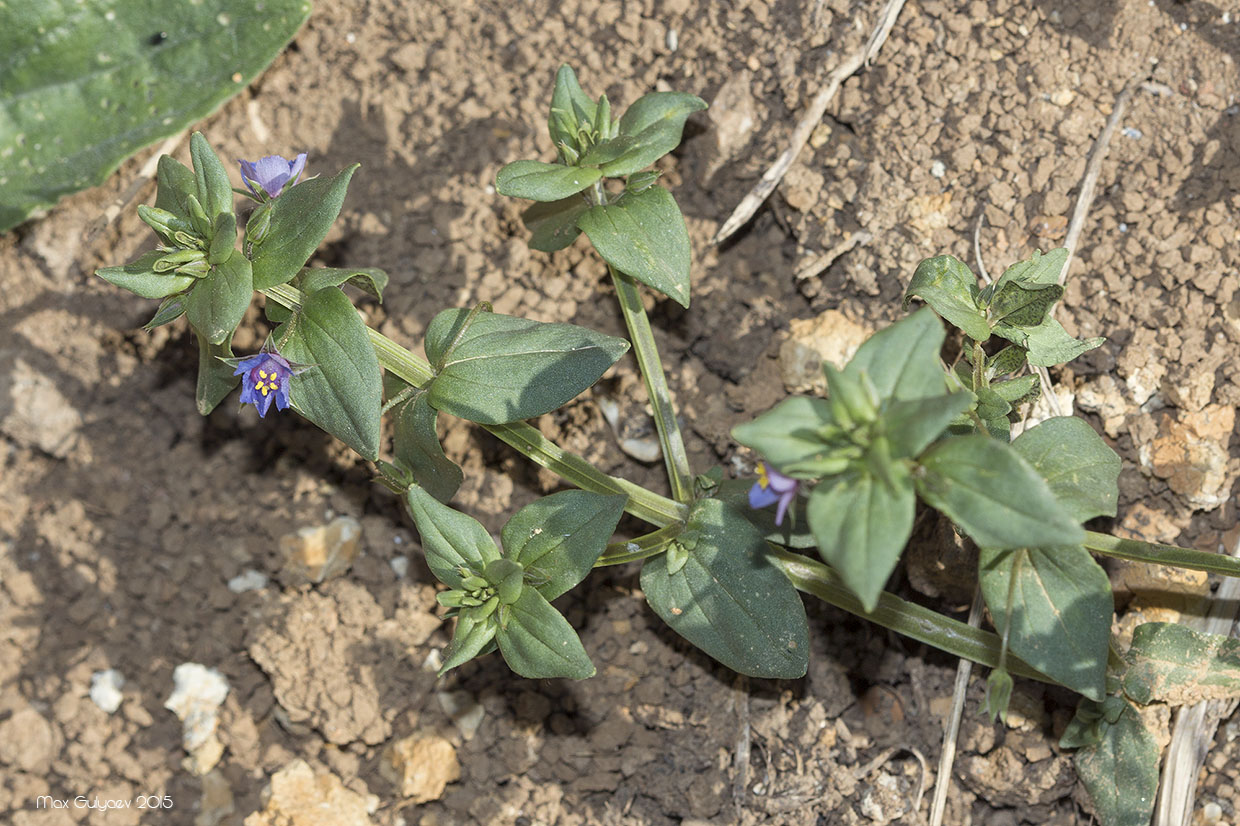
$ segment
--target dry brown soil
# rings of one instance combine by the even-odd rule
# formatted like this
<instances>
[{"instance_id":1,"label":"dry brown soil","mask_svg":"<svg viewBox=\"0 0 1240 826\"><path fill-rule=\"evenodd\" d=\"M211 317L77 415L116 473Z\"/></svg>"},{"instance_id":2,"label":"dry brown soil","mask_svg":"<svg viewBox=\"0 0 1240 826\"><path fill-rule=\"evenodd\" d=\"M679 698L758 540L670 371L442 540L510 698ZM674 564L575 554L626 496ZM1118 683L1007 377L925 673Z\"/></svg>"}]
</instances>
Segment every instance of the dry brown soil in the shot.
<instances>
[{"instance_id":1,"label":"dry brown soil","mask_svg":"<svg viewBox=\"0 0 1240 826\"><path fill-rule=\"evenodd\" d=\"M849 80L780 188L738 238L716 249L708 238L778 152L826 73L863 42L879 4L874 0L668 0L409 3L403 0L320 0L307 27L256 83L199 126L229 159L306 150L317 174L362 161L343 213L316 263L384 267L393 278L387 303L359 302L373 325L414 349L436 311L488 299L500 311L623 333L601 266L582 243L552 257L527 251L519 204L495 195L490 182L505 161L549 156L544 116L554 70L562 59L620 106L653 88L691 91L716 105L690 121L682 148L659 164L686 214L695 251L692 309L652 301L653 318L696 468L749 469L727 432L787 394L775 360L792 322L833 310L870 328L898 317L902 288L920 258L949 251L973 264L972 231L983 214L980 249L991 274L1035 248L1053 246L1115 96L1133 74L1148 75L1111 146L1059 317L1074 334L1108 336L1106 345L1055 377L1125 458L1117 531L1214 550L1235 521L1233 419L1240 392L1236 206L1240 206L1240 4L1197 0L910 0L872 68ZM373 796L375 824L909 823L925 760L933 773L955 662L830 609L812 604L813 665L803 681L745 683L686 645L643 606L634 569L600 571L562 605L600 669L590 682L523 681L493 655L437 682L423 663L446 639L410 522L362 462L291 414L260 419L230 401L205 420L194 412L194 343L182 325L141 333L153 306L93 277L94 268L126 261L154 242L130 209L95 234L98 217L137 181L143 155L110 179L0 239L0 822L16 824L237 824L257 809L270 775L298 758ZM1069 695L1021 683L1012 726L992 727L981 719L974 677L947 824L1089 823L1068 757L1054 743L1073 706ZM457 504L496 531L506 515L556 485L479 429L452 424L446 449L467 471ZM163 706L181 662L211 665L231 682L218 733L225 748L203 810L204 781L182 768L181 724ZM344 513L361 520L364 552L347 575L318 587L280 585L279 537ZM456 746L463 772L438 801L413 806L377 770L385 743L414 732L439 732ZM661 469L625 457L589 394L536 424L607 470L660 488ZM1200 792L1232 822L1237 803L1231 728L1221 730ZM36 809L35 797L123 799L154 792L170 795L175 808L152 812ZM108 667L124 674L123 704L110 716L88 699L92 673ZM860 230L872 235L815 278L796 282L798 264ZM627 360L593 392L641 399L634 364ZM482 706L481 723L467 740L443 701ZM249 568L273 577L267 587L237 595L225 583ZM238 352L256 349L267 329L256 309L238 335ZM918 595L899 576L892 587L948 611L960 606ZM409 554L404 579L388 563Z\"/></svg>"}]
</instances>

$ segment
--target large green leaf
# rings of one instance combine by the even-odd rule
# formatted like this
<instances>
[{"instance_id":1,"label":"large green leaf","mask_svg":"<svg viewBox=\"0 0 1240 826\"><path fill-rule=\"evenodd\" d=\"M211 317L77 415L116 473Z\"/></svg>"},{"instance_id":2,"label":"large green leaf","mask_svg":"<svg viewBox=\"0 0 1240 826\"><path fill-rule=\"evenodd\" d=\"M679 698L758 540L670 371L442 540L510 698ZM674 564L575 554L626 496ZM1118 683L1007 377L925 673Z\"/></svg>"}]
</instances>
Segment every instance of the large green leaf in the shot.
<instances>
[{"instance_id":1,"label":"large green leaf","mask_svg":"<svg viewBox=\"0 0 1240 826\"><path fill-rule=\"evenodd\" d=\"M461 588L463 584L459 569L463 567L480 575L488 563L500 559L501 555L494 541L482 525L472 518L441 503L422 488L415 485L405 493L406 504L417 527L428 566L440 581L453 588Z\"/></svg>"},{"instance_id":2,"label":"large green leaf","mask_svg":"<svg viewBox=\"0 0 1240 826\"><path fill-rule=\"evenodd\" d=\"M504 196L525 198L540 202L555 202L575 194L591 186L603 177L598 169L587 167L572 167L559 163L552 164L531 160L521 160L506 164L496 175L496 190Z\"/></svg>"},{"instance_id":3,"label":"large green leaf","mask_svg":"<svg viewBox=\"0 0 1240 826\"><path fill-rule=\"evenodd\" d=\"M1068 511L1058 502L1041 476L1010 446L984 435L976 434L948 439L930 449L921 459L922 472L916 476L918 494L929 504L947 515L970 535L979 546L997 549L1078 545L1084 541L1084 533Z\"/></svg>"},{"instance_id":4,"label":"large green leaf","mask_svg":"<svg viewBox=\"0 0 1240 826\"><path fill-rule=\"evenodd\" d=\"M220 359L230 359L234 355L229 341L218 344L211 344L198 334L199 351L199 362L196 392L197 411L202 415L208 415L228 394L240 381L241 377L234 374L234 368Z\"/></svg>"},{"instance_id":5,"label":"large green leaf","mask_svg":"<svg viewBox=\"0 0 1240 826\"><path fill-rule=\"evenodd\" d=\"M1123 711L1112 724L1100 719L1101 741L1078 751L1074 762L1079 776L1088 790L1102 826L1149 826L1154 809L1158 786L1160 748L1156 735L1147 728L1135 706L1125 702Z\"/></svg>"},{"instance_id":6,"label":"large green leaf","mask_svg":"<svg viewBox=\"0 0 1240 826\"><path fill-rule=\"evenodd\" d=\"M641 587L654 611L680 635L731 669L750 676L789 679L803 677L808 667L808 626L803 605L792 583L764 556L765 543L762 534L743 517L717 499L705 499L694 504L683 535L694 539L683 566L672 574L667 553L646 560L641 573Z\"/></svg>"},{"instance_id":7,"label":"large green leaf","mask_svg":"<svg viewBox=\"0 0 1240 826\"><path fill-rule=\"evenodd\" d=\"M903 304L906 309L914 296L921 298L940 315L965 333L969 338L983 343L990 337L990 326L978 302L979 290L976 277L965 264L952 256L946 255L923 260L917 268L906 290Z\"/></svg>"},{"instance_id":8,"label":"large green leaf","mask_svg":"<svg viewBox=\"0 0 1240 826\"><path fill-rule=\"evenodd\" d=\"M595 383L629 348L626 341L569 324L537 322L496 313L453 309L440 312L428 326L425 345L429 360L439 371L430 388L430 402L435 408L480 424L500 424L529 418L555 410Z\"/></svg>"},{"instance_id":9,"label":"large green leaf","mask_svg":"<svg viewBox=\"0 0 1240 826\"><path fill-rule=\"evenodd\" d=\"M1118 494L1118 478L1121 468L1121 459L1084 420L1073 417L1055 417L1025 431L1012 442L1012 446L1048 484L1052 493L1063 507L1080 523L1098 516L1116 516Z\"/></svg>"},{"instance_id":10,"label":"large green leaf","mask_svg":"<svg viewBox=\"0 0 1240 826\"><path fill-rule=\"evenodd\" d=\"M1229 700L1240 696L1240 640L1220 635L1199 632L1184 625L1169 623L1145 623L1135 629L1131 646L1125 656L1129 664L1124 676L1124 692L1138 703L1162 702L1177 705L1214 699Z\"/></svg>"},{"instance_id":11,"label":"large green leaf","mask_svg":"<svg viewBox=\"0 0 1240 826\"><path fill-rule=\"evenodd\" d=\"M521 564L531 577L530 581L547 600L552 600L569 590L584 579L606 547L624 510L628 498L623 495L605 495L579 490L569 490L544 497L520 509L503 527L501 537L505 556Z\"/></svg>"},{"instance_id":12,"label":"large green leaf","mask_svg":"<svg viewBox=\"0 0 1240 826\"><path fill-rule=\"evenodd\" d=\"M595 675L595 668L582 646L577 634L562 615L534 588L525 588L515 603L501 608L500 625L496 636L500 650L511 669L519 675L534 679L557 678L584 679Z\"/></svg>"},{"instance_id":13,"label":"large green leaf","mask_svg":"<svg viewBox=\"0 0 1240 826\"><path fill-rule=\"evenodd\" d=\"M844 370L851 375L866 374L883 402L892 399L908 400L942 395L947 391L946 376L941 365L940 351L946 335L942 323L931 308L924 308L872 335L863 343Z\"/></svg>"},{"instance_id":14,"label":"large green leaf","mask_svg":"<svg viewBox=\"0 0 1240 826\"><path fill-rule=\"evenodd\" d=\"M826 480L814 488L807 508L808 520L822 557L838 571L844 582L861 601L866 611L873 611L884 585L894 569L912 530L916 505L914 488L909 472L902 464L892 463L889 469L890 483L876 478L864 468Z\"/></svg>"},{"instance_id":15,"label":"large green leaf","mask_svg":"<svg viewBox=\"0 0 1240 826\"><path fill-rule=\"evenodd\" d=\"M337 288L320 290L307 296L300 311L273 334L277 341L285 341L280 353L291 361L310 367L290 382L290 404L302 415L371 461L377 459L380 433L382 382L380 367L366 328L349 299Z\"/></svg>"},{"instance_id":16,"label":"large green leaf","mask_svg":"<svg viewBox=\"0 0 1240 826\"><path fill-rule=\"evenodd\" d=\"M195 330L212 344L219 344L230 338L240 323L253 298L253 285L250 261L239 251L235 251L221 264L212 268L206 277L199 280L185 297L186 317Z\"/></svg>"},{"instance_id":17,"label":"large green leaf","mask_svg":"<svg viewBox=\"0 0 1240 826\"><path fill-rule=\"evenodd\" d=\"M695 95L679 92L653 92L645 95L632 104L620 119L620 136L632 139L623 143L623 150L614 158L601 165L602 174L611 177L626 176L653 164L656 160L674 149L680 142L685 121L693 113L707 108L707 104Z\"/></svg>"},{"instance_id":18,"label":"large green leaf","mask_svg":"<svg viewBox=\"0 0 1240 826\"><path fill-rule=\"evenodd\" d=\"M612 204L593 206L580 216L578 223L600 255L617 269L688 308L690 300L690 278L691 246L684 219L672 195L663 187L653 186L640 192L627 192Z\"/></svg>"},{"instance_id":19,"label":"large green leaf","mask_svg":"<svg viewBox=\"0 0 1240 826\"><path fill-rule=\"evenodd\" d=\"M255 245L252 254L255 290L267 289L290 281L297 275L325 237L339 214L352 176L360 165L354 164L331 178L316 178L303 181L287 189L271 202L270 223L264 242Z\"/></svg>"},{"instance_id":20,"label":"large green leaf","mask_svg":"<svg viewBox=\"0 0 1240 826\"><path fill-rule=\"evenodd\" d=\"M413 391L409 399L395 406L390 413L393 426L393 453L398 462L412 474L413 480L441 502L448 502L459 488L463 480L463 473L460 467L445 455L436 430L438 411L429 405L428 393L423 389ZM387 373L385 377L389 399L409 386Z\"/></svg>"},{"instance_id":21,"label":"large green leaf","mask_svg":"<svg viewBox=\"0 0 1240 826\"><path fill-rule=\"evenodd\" d=\"M773 408L761 414L753 420L733 427L732 436L739 443L756 451L783 473L797 476L797 468L825 457L828 446L819 431L833 422L830 405L826 400L804 396L793 396L780 402ZM801 475L805 478L816 478L819 474L811 470Z\"/></svg>"},{"instance_id":22,"label":"large green leaf","mask_svg":"<svg viewBox=\"0 0 1240 826\"><path fill-rule=\"evenodd\" d=\"M311 12L308 0L214 0L208 3L172 2L165 0L10 0L0 5L0 170L0 232L16 225L36 209L49 206L64 195L98 184L124 159L148 144L173 134L205 116L241 89L278 54Z\"/></svg>"},{"instance_id":23,"label":"large green leaf","mask_svg":"<svg viewBox=\"0 0 1240 826\"><path fill-rule=\"evenodd\" d=\"M1082 546L1055 547L998 551L982 548L979 564L980 585L997 628L1008 636L1010 649L1027 663L1071 689L1095 700L1103 700L1113 603L1108 576Z\"/></svg>"}]
</instances>

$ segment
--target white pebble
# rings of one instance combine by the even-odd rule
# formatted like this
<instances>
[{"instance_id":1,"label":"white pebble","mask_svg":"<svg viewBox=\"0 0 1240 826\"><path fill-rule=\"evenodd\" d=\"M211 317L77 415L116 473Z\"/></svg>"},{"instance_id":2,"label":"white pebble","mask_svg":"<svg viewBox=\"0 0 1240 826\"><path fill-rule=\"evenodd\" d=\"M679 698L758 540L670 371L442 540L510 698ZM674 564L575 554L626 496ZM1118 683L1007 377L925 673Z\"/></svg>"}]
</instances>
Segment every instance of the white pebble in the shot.
<instances>
[{"instance_id":1,"label":"white pebble","mask_svg":"<svg viewBox=\"0 0 1240 826\"><path fill-rule=\"evenodd\" d=\"M120 690L123 686L125 681L122 675L113 668L93 673L91 680L90 698L104 713L113 714L119 707L123 698Z\"/></svg>"},{"instance_id":2,"label":"white pebble","mask_svg":"<svg viewBox=\"0 0 1240 826\"><path fill-rule=\"evenodd\" d=\"M174 691L165 704L165 708L174 712L184 723L183 742L187 751L192 751L214 734L217 723L217 710L224 701L229 691L229 686L225 677L216 670L197 663L182 663L174 671Z\"/></svg>"},{"instance_id":3,"label":"white pebble","mask_svg":"<svg viewBox=\"0 0 1240 826\"><path fill-rule=\"evenodd\" d=\"M396 576L402 579L406 577L408 572L409 562L408 558L404 556L400 556L389 559L389 564Z\"/></svg>"},{"instance_id":4,"label":"white pebble","mask_svg":"<svg viewBox=\"0 0 1240 826\"><path fill-rule=\"evenodd\" d=\"M1125 126L1121 131L1124 136L1134 140L1138 140L1142 138L1143 134L1140 130L1133 127L1129 127Z\"/></svg>"},{"instance_id":5,"label":"white pebble","mask_svg":"<svg viewBox=\"0 0 1240 826\"><path fill-rule=\"evenodd\" d=\"M1126 233L1128 230L1128 225L1122 221L1118 226L1119 231L1122 233Z\"/></svg>"},{"instance_id":6,"label":"white pebble","mask_svg":"<svg viewBox=\"0 0 1240 826\"><path fill-rule=\"evenodd\" d=\"M676 29L672 28L667 31L666 38L666 45L668 50L672 52L676 51L678 47L678 33Z\"/></svg>"},{"instance_id":7,"label":"white pebble","mask_svg":"<svg viewBox=\"0 0 1240 826\"><path fill-rule=\"evenodd\" d=\"M935 160L931 166L930 173L934 178L943 178L946 173L946 165L940 160Z\"/></svg>"},{"instance_id":8,"label":"white pebble","mask_svg":"<svg viewBox=\"0 0 1240 826\"><path fill-rule=\"evenodd\" d=\"M248 591L262 589L268 585L268 576L254 569L246 569L243 573L230 579L227 584L230 591L240 594Z\"/></svg>"}]
</instances>

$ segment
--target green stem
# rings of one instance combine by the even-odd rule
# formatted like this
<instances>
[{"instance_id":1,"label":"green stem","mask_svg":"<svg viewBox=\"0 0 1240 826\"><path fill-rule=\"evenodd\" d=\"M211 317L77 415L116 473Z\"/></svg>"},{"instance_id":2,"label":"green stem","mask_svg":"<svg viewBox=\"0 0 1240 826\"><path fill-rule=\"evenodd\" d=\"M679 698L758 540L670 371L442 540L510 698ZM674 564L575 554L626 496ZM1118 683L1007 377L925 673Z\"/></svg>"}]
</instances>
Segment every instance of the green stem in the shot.
<instances>
[{"instance_id":1,"label":"green stem","mask_svg":"<svg viewBox=\"0 0 1240 826\"><path fill-rule=\"evenodd\" d=\"M644 308L636 281L608 264L609 269L642 376L648 393L668 473L673 499L684 504L693 500L693 478L672 402L670 391L650 324Z\"/></svg>"},{"instance_id":2,"label":"green stem","mask_svg":"<svg viewBox=\"0 0 1240 826\"><path fill-rule=\"evenodd\" d=\"M684 529L684 523L676 522L627 542L618 542L609 544L604 552L596 562L594 567L600 567L616 565L643 560L663 552L680 534Z\"/></svg>"},{"instance_id":3,"label":"green stem","mask_svg":"<svg viewBox=\"0 0 1240 826\"><path fill-rule=\"evenodd\" d=\"M978 629L919 605L905 601L886 592L880 594L878 604L873 611L866 611L858 598L845 587L836 573L824 563L769 545L768 557L792 582L797 589L869 621L949 653L992 668L999 667L1001 659L1001 641L996 634ZM1008 652L1005 665L1011 674L1054 684L1055 682Z\"/></svg>"},{"instance_id":4,"label":"green stem","mask_svg":"<svg viewBox=\"0 0 1240 826\"><path fill-rule=\"evenodd\" d=\"M538 430L523 421L500 425L482 425L489 431L537 464L552 471L571 484L592 492L628 495L627 511L638 518L660 527L685 520L688 512L686 505L668 499L633 483L601 472L583 458L565 450L544 437ZM435 377L429 363L375 330L367 328L381 366L402 380L416 387L423 387ZM300 310L303 294L289 285L282 285L263 291L266 296L293 311Z\"/></svg>"},{"instance_id":5,"label":"green stem","mask_svg":"<svg viewBox=\"0 0 1240 826\"><path fill-rule=\"evenodd\" d=\"M1086 530L1085 548L1093 552L1118 558L1204 571L1227 576L1240 577L1240 559L1223 554L1205 552L1156 543L1127 539Z\"/></svg>"}]
</instances>

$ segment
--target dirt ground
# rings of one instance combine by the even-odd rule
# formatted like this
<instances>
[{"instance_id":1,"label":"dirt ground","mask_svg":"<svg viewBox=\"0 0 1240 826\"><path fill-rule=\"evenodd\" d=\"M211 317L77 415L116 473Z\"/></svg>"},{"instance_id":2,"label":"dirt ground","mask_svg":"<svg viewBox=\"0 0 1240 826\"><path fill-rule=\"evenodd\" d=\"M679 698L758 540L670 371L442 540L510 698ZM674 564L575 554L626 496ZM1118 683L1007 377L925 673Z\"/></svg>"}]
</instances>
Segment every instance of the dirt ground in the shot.
<instances>
[{"instance_id":1,"label":"dirt ground","mask_svg":"<svg viewBox=\"0 0 1240 826\"><path fill-rule=\"evenodd\" d=\"M1055 379L1125 459L1118 519L1102 528L1213 551L1234 527L1240 446L1231 440L1240 390L1237 208L1240 204L1240 3L1166 0L910 0L873 67L848 81L778 191L738 237L717 248L708 239L778 152L826 73L864 42L879 4L873 0L668 0L409 3L402 0L319 0L308 25L260 80L199 126L227 159L306 151L315 174L362 161L340 221L315 260L334 266L382 266L393 278L385 305L360 301L372 324L413 349L436 311L488 299L498 311L624 333L601 266L583 243L551 256L527 251L519 204L496 195L490 183L503 162L550 155L544 116L557 63L573 63L586 87L623 106L650 89L688 90L715 104L690 120L682 148L659 164L687 217L695 253L691 310L658 301L653 318L695 467L750 471L727 432L789 393L780 369L780 346L828 310L869 329L898 317L903 286L922 257L949 252L973 264L974 227L989 273L1061 238L1092 145L1128 78L1147 77L1113 141L1059 316L1071 333L1109 340ZM600 670L589 682L523 681L493 655L437 681L426 663L447 640L410 522L361 461L291 414L264 420L228 401L206 420L194 412L195 346L183 325L140 331L155 307L92 276L154 243L131 209L96 233L101 214L136 182L145 152L100 188L78 195L0 239L0 814L10 824L238 824L260 808L271 776L299 759L344 783L333 800L355 800L376 824L918 824L926 810L956 663L819 604L810 606L814 657L807 678L788 683L739 680L665 629L642 602L635 567L598 572L562 604ZM997 825L1090 823L1069 757L1054 744L1074 705L1068 694L1022 682L1009 728L983 721L975 675L945 823ZM444 442L467 475L456 504L496 531L508 514L556 485L482 430L455 422ZM630 358L583 398L536 422L544 432L612 472L660 488L663 471L620 452L595 399L612 395L628 421L643 421L640 383ZM231 687L218 715L222 759L204 779L184 767L181 722L166 708L176 666L189 661L219 670ZM361 553L347 574L315 587L282 575L281 537L344 515L361 523ZM387 745L412 734L441 737L456 751L461 775L434 801L413 804L381 770ZM1208 760L1199 803L1218 803L1225 823L1237 823L1236 730L1224 725ZM166 794L173 806L152 811L37 808L35 798L125 800ZM89 698L93 673L112 668L124 676L120 709L109 715ZM862 231L868 238L812 279L794 278L801 263ZM255 350L268 329L256 309L238 334L237 352ZM270 578L265 586L237 593L228 582L250 570ZM919 594L900 576L897 591L949 611L960 604Z\"/></svg>"}]
</instances>

